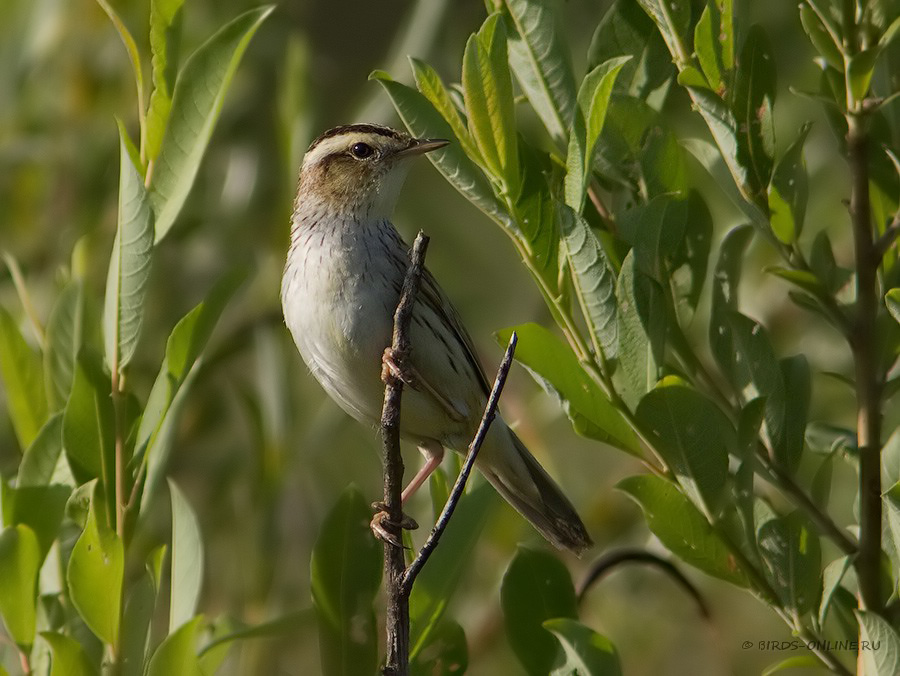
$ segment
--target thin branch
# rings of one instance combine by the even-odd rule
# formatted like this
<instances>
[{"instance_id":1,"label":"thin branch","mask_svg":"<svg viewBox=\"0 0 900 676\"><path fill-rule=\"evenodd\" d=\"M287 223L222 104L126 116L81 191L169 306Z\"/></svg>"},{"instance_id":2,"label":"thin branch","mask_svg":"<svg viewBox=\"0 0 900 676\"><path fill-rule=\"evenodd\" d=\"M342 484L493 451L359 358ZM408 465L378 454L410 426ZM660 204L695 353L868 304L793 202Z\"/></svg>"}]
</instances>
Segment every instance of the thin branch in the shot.
<instances>
[{"instance_id":1,"label":"thin branch","mask_svg":"<svg viewBox=\"0 0 900 676\"><path fill-rule=\"evenodd\" d=\"M882 513L881 484L881 407L882 385L877 353L876 319L878 310L877 268L870 212L868 140L867 119L851 113L848 117L847 150L852 184L850 210L855 250L856 282L856 313L850 343L854 358L857 406L857 446L859 450L859 485L860 517L859 552L855 562L862 604L866 609L881 614L883 610L881 583L881 545Z\"/></svg>"},{"instance_id":2,"label":"thin branch","mask_svg":"<svg viewBox=\"0 0 900 676\"><path fill-rule=\"evenodd\" d=\"M384 674L392 676L407 676L409 661L409 614L408 593L404 593L403 584L405 569L404 549L385 540L384 545L384 573L387 599L386 618L387 647ZM388 517L384 527L396 529L398 537L402 535L400 525L403 519L401 498L404 467L400 449L400 415L403 384L401 379L388 372L384 376L385 394L381 421L384 507ZM421 279L429 238L420 231L413 245L410 264L406 274L395 314L392 342L392 356L401 372L410 348L409 331L415 299Z\"/></svg>"},{"instance_id":3,"label":"thin branch","mask_svg":"<svg viewBox=\"0 0 900 676\"><path fill-rule=\"evenodd\" d=\"M648 564L658 568L672 579L680 586L694 599L703 618L710 620L710 611L703 597L699 591L671 561L662 558L645 550L637 548L623 548L606 553L593 563L586 578L582 582L577 591L577 598L580 603L586 594L595 582L615 568L623 564L636 563Z\"/></svg>"},{"instance_id":4,"label":"thin branch","mask_svg":"<svg viewBox=\"0 0 900 676\"><path fill-rule=\"evenodd\" d=\"M469 447L465 461L441 513L431 533L404 575L403 590L406 594L410 594L416 578L436 547L461 497L477 456L492 422L496 416L499 400L512 363L517 341L517 335L514 331L511 336L503 359L500 365L478 429Z\"/></svg>"}]
</instances>

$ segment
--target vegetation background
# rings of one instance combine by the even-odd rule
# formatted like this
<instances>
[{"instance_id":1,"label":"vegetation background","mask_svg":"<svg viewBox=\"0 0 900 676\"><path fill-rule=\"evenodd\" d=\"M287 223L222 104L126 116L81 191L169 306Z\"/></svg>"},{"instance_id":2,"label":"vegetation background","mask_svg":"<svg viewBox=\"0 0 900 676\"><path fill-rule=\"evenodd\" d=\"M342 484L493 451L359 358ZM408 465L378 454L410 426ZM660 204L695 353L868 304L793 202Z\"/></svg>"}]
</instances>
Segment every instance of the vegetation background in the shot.
<instances>
[{"instance_id":1,"label":"vegetation background","mask_svg":"<svg viewBox=\"0 0 900 676\"><path fill-rule=\"evenodd\" d=\"M141 341L129 370L129 385L144 401L153 383L170 329L228 271L243 265L251 272L223 315L180 419L169 472L197 512L206 555L200 610L209 618L228 617L250 624L310 606L310 556L323 519L347 485L354 484L372 501L380 496L381 476L377 434L344 416L307 373L281 320L279 287L297 171L303 150L318 133L338 124L364 120L401 126L382 87L366 78L376 68L410 83L407 53L431 63L448 81L458 78L465 40L485 19L482 3L441 0L299 0L281 3L252 40L236 75L195 184L173 231L155 253ZM95 0L4 0L0 5L0 247L19 263L37 316L46 322L66 269L97 296L101 295L115 231L118 143L115 116L135 135L137 118L130 64L116 32ZM743 591L689 569L684 571L707 598L712 616L706 621L682 590L652 568L621 568L589 592L579 617L616 644L625 674L754 674L789 654L759 648L759 642L791 640L785 624ZM409 241L420 227L431 236L428 264L456 304L481 350L488 372L501 356L492 335L501 328L530 321L553 326L547 309L504 234L423 161L411 171L395 220ZM583 560L562 556L578 581L595 556L611 548L634 545L665 552L649 534L639 508L614 484L639 468L636 460L576 436L557 401L548 396L517 366L501 402L508 420L576 503L597 545ZM467 632L471 675L521 672L505 636L499 596L500 579L520 542L541 549L546 544L506 505L496 507L451 602L451 613ZM780 349L805 352L818 362L847 359L828 342L799 329L808 319L787 300L787 285L760 273L770 253L760 246L751 250L746 312L765 322ZM221 674L307 674L319 669L316 625L310 620L280 637L243 641L232 648ZM764 24L774 46L780 82L813 82L816 76L794 3L770 0L750 3L745 20ZM187 1L181 39L186 55L237 14L257 5L243 0ZM584 72L591 35L610 2L568 0L561 10L577 73ZM13 475L23 453L6 413L0 414L0 475ZM142 47L146 41L149 0L119 0L113 4ZM778 123L794 127L815 112L802 100L779 91ZM815 402L817 417L837 422L854 418L846 397L836 393ZM838 475L831 500L836 519L850 514L854 478ZM0 303L27 326L8 268L0 271ZM672 128L689 130L699 125L681 99L666 108ZM725 204L712 204L716 242L738 218ZM811 163L812 180L842 186L839 167ZM841 220L835 204L811 204L808 219ZM852 260L849 238L833 234L838 262ZM16 651L0 645L1 662L11 674L19 667ZM426 525L431 516L424 493L410 510ZM170 516L159 512L157 534L165 539ZM420 461L414 449L407 448L407 467Z\"/></svg>"}]
</instances>

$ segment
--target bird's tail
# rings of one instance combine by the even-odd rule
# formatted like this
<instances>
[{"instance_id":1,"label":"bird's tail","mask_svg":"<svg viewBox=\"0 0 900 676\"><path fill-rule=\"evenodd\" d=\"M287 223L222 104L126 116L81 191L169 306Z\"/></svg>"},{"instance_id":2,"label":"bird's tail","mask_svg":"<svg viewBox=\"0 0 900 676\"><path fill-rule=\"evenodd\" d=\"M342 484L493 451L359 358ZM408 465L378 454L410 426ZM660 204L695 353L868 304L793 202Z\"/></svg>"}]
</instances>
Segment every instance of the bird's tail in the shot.
<instances>
[{"instance_id":1,"label":"bird's tail","mask_svg":"<svg viewBox=\"0 0 900 676\"><path fill-rule=\"evenodd\" d=\"M515 434L498 417L492 426L476 461L481 471L498 492L550 542L559 549L567 549L579 555L593 543L574 508L558 486L541 466Z\"/></svg>"}]
</instances>

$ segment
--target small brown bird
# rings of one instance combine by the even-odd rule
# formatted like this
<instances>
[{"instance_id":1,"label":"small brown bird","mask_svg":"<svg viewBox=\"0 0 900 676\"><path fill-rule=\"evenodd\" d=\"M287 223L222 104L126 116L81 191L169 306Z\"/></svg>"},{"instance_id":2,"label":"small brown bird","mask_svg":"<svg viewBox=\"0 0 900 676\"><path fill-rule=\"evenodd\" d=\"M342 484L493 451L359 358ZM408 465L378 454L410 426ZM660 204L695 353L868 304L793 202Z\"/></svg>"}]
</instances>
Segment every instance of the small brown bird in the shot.
<instances>
[{"instance_id":1,"label":"small brown bird","mask_svg":"<svg viewBox=\"0 0 900 676\"><path fill-rule=\"evenodd\" d=\"M383 401L382 355L391 342L393 316L408 263L408 248L390 219L412 157L444 147L446 140L413 138L402 132L368 123L331 128L310 145L302 164L291 226L291 241L282 282L282 302L285 321L307 366L333 399L356 420L378 424ZM441 461L445 447L464 454L479 422L490 388L460 317L431 274L425 270L411 320L410 386L404 389L401 416L401 434L415 442L427 461L402 493L404 501L417 490ZM499 415L495 420L475 463L497 491L555 546L579 553L592 543L571 503Z\"/></svg>"}]
</instances>

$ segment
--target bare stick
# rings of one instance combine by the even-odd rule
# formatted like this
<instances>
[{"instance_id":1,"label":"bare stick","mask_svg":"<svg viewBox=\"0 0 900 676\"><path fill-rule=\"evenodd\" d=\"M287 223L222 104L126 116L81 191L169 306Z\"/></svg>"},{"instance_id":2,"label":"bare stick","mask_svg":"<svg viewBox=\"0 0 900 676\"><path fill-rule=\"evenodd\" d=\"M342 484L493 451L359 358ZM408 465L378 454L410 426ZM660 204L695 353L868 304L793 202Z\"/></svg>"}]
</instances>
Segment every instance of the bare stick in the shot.
<instances>
[{"instance_id":1,"label":"bare stick","mask_svg":"<svg viewBox=\"0 0 900 676\"><path fill-rule=\"evenodd\" d=\"M403 584L405 561L403 548L384 541L384 572L387 599L386 618L387 647L384 674L392 676L404 676L408 675L409 649L409 616L408 593L404 593ZM384 488L384 507L389 519L382 525L395 531L398 541L402 539L402 530L399 526L403 519L401 495L404 468L400 450L400 408L403 384L401 379L387 372L385 376L385 395L381 423ZM392 342L392 357L401 371L410 349L409 328L414 304L422 273L429 238L420 231L414 243L408 268L395 314Z\"/></svg>"},{"instance_id":2,"label":"bare stick","mask_svg":"<svg viewBox=\"0 0 900 676\"><path fill-rule=\"evenodd\" d=\"M500 396L510 369L517 342L517 335L514 331L511 336L503 359L500 365L478 429L470 445L462 468L449 495L444 507L429 536L403 577L402 589L409 596L416 578L438 544L461 497L479 451L483 443L491 424L496 416Z\"/></svg>"},{"instance_id":3,"label":"bare stick","mask_svg":"<svg viewBox=\"0 0 900 676\"><path fill-rule=\"evenodd\" d=\"M658 567L679 585L694 599L703 618L709 620L710 614L707 604L699 591L672 562L643 549L635 548L623 548L606 553L595 561L590 568L588 575L579 587L577 594L578 602L582 601L587 592L595 582L615 568L622 564L635 563L642 563Z\"/></svg>"}]
</instances>

